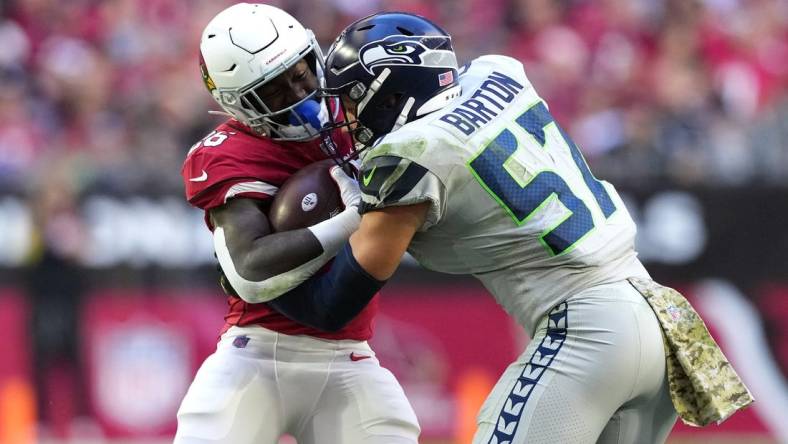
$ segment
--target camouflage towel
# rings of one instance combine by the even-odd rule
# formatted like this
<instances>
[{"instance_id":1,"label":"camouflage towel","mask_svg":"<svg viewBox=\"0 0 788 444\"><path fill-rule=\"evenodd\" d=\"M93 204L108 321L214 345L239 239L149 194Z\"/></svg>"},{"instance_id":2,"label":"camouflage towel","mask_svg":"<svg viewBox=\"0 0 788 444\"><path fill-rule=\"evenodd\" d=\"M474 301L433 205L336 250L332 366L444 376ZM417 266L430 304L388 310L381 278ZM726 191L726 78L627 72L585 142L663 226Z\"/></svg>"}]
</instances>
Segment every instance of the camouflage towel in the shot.
<instances>
[{"instance_id":1,"label":"camouflage towel","mask_svg":"<svg viewBox=\"0 0 788 444\"><path fill-rule=\"evenodd\" d=\"M665 341L667 369L670 392L673 404L682 420L687 424L695 426L704 426L716 421L719 424L735 412L745 407L754 401L750 393L709 333L703 321L684 296L672 288L664 287L649 279L633 279L628 280L645 298L656 314L662 328Z\"/></svg>"}]
</instances>

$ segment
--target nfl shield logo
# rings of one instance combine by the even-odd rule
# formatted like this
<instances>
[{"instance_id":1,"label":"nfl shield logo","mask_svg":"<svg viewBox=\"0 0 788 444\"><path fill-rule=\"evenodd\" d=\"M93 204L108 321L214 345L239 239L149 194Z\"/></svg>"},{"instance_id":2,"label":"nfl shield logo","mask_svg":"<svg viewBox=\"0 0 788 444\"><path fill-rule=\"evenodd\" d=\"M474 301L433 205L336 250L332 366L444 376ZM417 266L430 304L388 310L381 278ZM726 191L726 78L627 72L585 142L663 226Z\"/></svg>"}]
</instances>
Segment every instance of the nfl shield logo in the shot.
<instances>
[{"instance_id":1,"label":"nfl shield logo","mask_svg":"<svg viewBox=\"0 0 788 444\"><path fill-rule=\"evenodd\" d=\"M447 71L447 72L439 74L438 78L439 82L439 86L442 87L451 84L454 80L452 71Z\"/></svg>"},{"instance_id":2,"label":"nfl shield logo","mask_svg":"<svg viewBox=\"0 0 788 444\"><path fill-rule=\"evenodd\" d=\"M248 336L242 335L244 336L237 336L233 341L233 346L237 348L244 348L246 347L248 343L250 338Z\"/></svg>"}]
</instances>

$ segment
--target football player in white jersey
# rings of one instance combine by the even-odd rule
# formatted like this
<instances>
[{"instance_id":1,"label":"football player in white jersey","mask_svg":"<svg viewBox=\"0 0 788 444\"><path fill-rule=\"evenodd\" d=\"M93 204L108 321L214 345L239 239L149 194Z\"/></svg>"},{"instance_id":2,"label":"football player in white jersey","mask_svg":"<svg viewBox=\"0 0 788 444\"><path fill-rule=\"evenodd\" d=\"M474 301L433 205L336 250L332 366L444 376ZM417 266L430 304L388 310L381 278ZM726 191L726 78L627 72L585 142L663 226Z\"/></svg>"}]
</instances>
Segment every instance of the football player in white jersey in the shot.
<instances>
[{"instance_id":1,"label":"football player in white jersey","mask_svg":"<svg viewBox=\"0 0 788 444\"><path fill-rule=\"evenodd\" d=\"M355 305L359 311L396 269L406 249L426 268L448 273L471 274L480 279L506 311L525 327L533 339L524 353L506 370L480 411L474 443L663 443L677 418L669 396L662 334L653 310L626 279L649 276L634 252L635 225L613 186L594 178L575 144L553 120L544 101L536 93L518 60L494 55L479 57L459 69L448 33L426 19L407 14L381 13L356 21L341 34L326 56L326 90L341 96L350 122L347 126L359 143L365 145L359 179L363 196L361 225L338 255L330 274L308 280L279 299L280 310L314 304L328 310ZM343 296L338 288L353 288Z\"/></svg>"},{"instance_id":2,"label":"football player in white jersey","mask_svg":"<svg viewBox=\"0 0 788 444\"><path fill-rule=\"evenodd\" d=\"M329 274L312 277L277 299L277 308L295 316L304 305L347 315L361 309L395 271L406 249L425 267L441 272L473 275L481 281L500 304L533 338L524 353L506 369L480 411L474 443L663 443L677 418L676 399L685 420L695 399L670 391L677 373L667 374L665 347L663 339L664 316L656 301L671 300L685 308L666 307L680 318L694 313L680 294L652 282L634 252L635 225L614 187L593 177L577 146L555 121L527 78L521 63L506 56L481 56L459 69L449 35L427 19L404 13L379 13L357 21L344 30L326 55L326 94L340 96L348 117L330 127L345 127L362 147L360 226L338 254ZM716 370L730 367L720 352L717 367L697 354L688 357L690 371L702 366L699 381L712 381L702 392L726 403L734 390L737 401L695 423L704 424L723 418L752 401L734 371L724 381L714 377ZM667 336L689 342L702 337L709 351L719 352L699 318L692 317L693 335L677 336L667 327Z\"/></svg>"}]
</instances>

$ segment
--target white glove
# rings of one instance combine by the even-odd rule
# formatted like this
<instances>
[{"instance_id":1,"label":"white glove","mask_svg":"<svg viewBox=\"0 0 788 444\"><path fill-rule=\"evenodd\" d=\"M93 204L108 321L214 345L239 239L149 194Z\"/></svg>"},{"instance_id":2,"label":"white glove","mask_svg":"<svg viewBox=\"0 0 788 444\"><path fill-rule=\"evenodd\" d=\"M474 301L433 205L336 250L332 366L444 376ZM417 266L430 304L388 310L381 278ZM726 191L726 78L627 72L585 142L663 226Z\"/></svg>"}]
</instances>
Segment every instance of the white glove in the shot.
<instances>
[{"instance_id":1,"label":"white glove","mask_svg":"<svg viewBox=\"0 0 788 444\"><path fill-rule=\"evenodd\" d=\"M355 175L358 176L358 172L360 171L361 167L361 162L360 158L356 158L347 162L353 167L353 168Z\"/></svg>"},{"instance_id":2,"label":"white glove","mask_svg":"<svg viewBox=\"0 0 788 444\"><path fill-rule=\"evenodd\" d=\"M358 207L361 201L361 192L357 180L347 175L343 169L339 166L335 166L330 169L331 176L340 191L340 196L345 208Z\"/></svg>"},{"instance_id":3,"label":"white glove","mask_svg":"<svg viewBox=\"0 0 788 444\"><path fill-rule=\"evenodd\" d=\"M322 245L324 252L324 256L333 257L349 238L352 233L358 228L361 217L358 211L361 201L361 194L358 183L355 179L348 176L339 166L335 166L330 169L330 173L340 192L340 196L345 209L337 215L308 228Z\"/></svg>"}]
</instances>

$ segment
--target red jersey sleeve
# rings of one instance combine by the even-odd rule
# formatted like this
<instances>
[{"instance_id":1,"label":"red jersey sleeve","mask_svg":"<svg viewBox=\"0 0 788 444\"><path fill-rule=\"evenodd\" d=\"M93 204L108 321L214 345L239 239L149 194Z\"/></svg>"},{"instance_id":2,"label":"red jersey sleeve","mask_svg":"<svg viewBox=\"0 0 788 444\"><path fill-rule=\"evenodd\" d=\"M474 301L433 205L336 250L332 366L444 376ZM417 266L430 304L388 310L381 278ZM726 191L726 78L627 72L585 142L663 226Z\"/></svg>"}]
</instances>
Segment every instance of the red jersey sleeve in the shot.
<instances>
[{"instance_id":1,"label":"red jersey sleeve","mask_svg":"<svg viewBox=\"0 0 788 444\"><path fill-rule=\"evenodd\" d=\"M319 139L300 142L275 141L255 134L237 122L231 120L218 127L190 149L181 171L187 200L193 205L206 211L223 204L234 197L249 197L259 199L271 199L286 180L300 168L327 157L320 147ZM339 138L339 152L346 152L350 142Z\"/></svg>"},{"instance_id":2,"label":"red jersey sleeve","mask_svg":"<svg viewBox=\"0 0 788 444\"><path fill-rule=\"evenodd\" d=\"M250 150L260 149L254 145L265 143L251 135L224 125L211 133L191 148L181 170L187 201L196 207L206 210L222 205L230 199L237 197L249 197L259 199L270 199L276 194L280 179L275 172L266 167L266 163L250 157Z\"/></svg>"}]
</instances>

